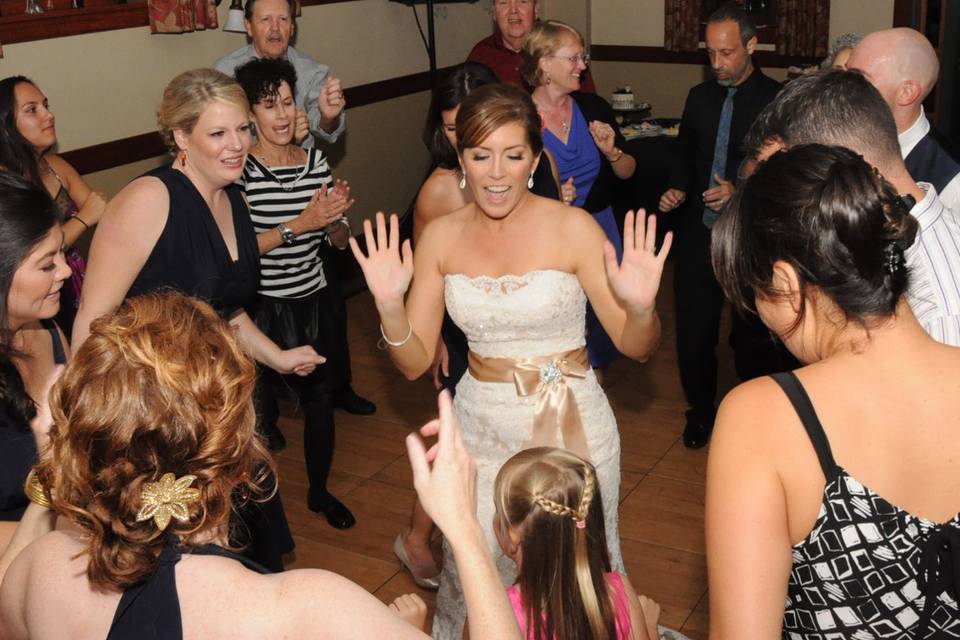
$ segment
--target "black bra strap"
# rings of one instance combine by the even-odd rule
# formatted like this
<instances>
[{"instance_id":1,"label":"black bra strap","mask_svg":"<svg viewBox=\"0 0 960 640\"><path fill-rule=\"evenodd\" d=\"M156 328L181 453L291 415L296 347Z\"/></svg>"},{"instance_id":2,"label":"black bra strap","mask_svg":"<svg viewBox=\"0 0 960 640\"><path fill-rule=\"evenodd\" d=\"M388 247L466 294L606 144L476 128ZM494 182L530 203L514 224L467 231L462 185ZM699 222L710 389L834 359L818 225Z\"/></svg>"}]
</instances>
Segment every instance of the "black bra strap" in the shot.
<instances>
[{"instance_id":1,"label":"black bra strap","mask_svg":"<svg viewBox=\"0 0 960 640\"><path fill-rule=\"evenodd\" d=\"M808 395L795 374L791 371L774 374L770 377L781 387L793 406L801 421L815 450L825 477L829 481L838 473L838 467L833 456L828 440Z\"/></svg>"},{"instance_id":2,"label":"black bra strap","mask_svg":"<svg viewBox=\"0 0 960 640\"><path fill-rule=\"evenodd\" d=\"M41 321L42 326L46 328L51 335L54 360L55 364L66 364L66 358L64 346L59 331L55 322L51 319Z\"/></svg>"}]
</instances>

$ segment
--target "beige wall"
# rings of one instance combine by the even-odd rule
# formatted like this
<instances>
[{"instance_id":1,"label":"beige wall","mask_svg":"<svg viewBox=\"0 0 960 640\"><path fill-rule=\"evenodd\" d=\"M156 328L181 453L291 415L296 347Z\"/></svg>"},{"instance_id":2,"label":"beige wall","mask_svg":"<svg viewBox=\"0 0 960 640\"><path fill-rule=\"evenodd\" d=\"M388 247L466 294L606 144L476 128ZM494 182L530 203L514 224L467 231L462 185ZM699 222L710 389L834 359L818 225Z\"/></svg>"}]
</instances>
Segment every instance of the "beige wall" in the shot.
<instances>
[{"instance_id":1,"label":"beige wall","mask_svg":"<svg viewBox=\"0 0 960 640\"><path fill-rule=\"evenodd\" d=\"M173 35L153 35L144 27L4 46L4 73L21 73L34 79L49 97L57 119L60 151L65 151L151 131L155 128L155 112L163 86L178 72L204 65L246 43L243 35L220 31ZM410 7L385 0L361 0L303 8L296 47L330 66L348 87L427 70L429 64ZM426 92L349 110L347 135L338 144L336 174L351 181L357 201L352 217L356 220L379 208L402 211L413 197L429 161L419 137L428 99ZM489 3L442 5L435 15L439 66L446 66L463 60L473 43L490 32ZM88 175L91 185L112 194L137 175L158 165L165 158L156 158ZM224 1L219 11L223 21L228 3ZM422 6L417 9L424 25L426 17Z\"/></svg>"},{"instance_id":2,"label":"beige wall","mask_svg":"<svg viewBox=\"0 0 960 640\"><path fill-rule=\"evenodd\" d=\"M610 44L644 46L664 46L664 0L590 0L591 26L591 41L595 44ZM859 32L864 33L892 26L894 0L831 0L830 40L846 32Z\"/></svg>"},{"instance_id":3,"label":"beige wall","mask_svg":"<svg viewBox=\"0 0 960 640\"><path fill-rule=\"evenodd\" d=\"M706 67L697 65L611 62L594 62L592 68L599 92L606 97L618 86L631 85L638 99L652 104L654 115L660 117L680 117L688 88L706 79ZM664 0L591 0L592 44L609 44L643 46L664 46ZM831 0L830 39L851 31L865 33L892 26L894 0ZM765 73L782 81L786 75L786 69L764 69Z\"/></svg>"}]
</instances>

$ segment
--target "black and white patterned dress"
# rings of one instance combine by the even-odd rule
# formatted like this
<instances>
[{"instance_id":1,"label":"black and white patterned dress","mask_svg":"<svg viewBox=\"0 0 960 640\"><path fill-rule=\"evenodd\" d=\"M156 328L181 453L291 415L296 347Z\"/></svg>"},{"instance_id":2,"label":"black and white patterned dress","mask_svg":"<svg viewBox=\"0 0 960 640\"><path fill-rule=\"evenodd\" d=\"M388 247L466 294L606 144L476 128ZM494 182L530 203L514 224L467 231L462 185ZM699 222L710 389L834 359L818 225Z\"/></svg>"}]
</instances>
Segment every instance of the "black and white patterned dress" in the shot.
<instances>
[{"instance_id":1,"label":"black and white patterned dress","mask_svg":"<svg viewBox=\"0 0 960 640\"><path fill-rule=\"evenodd\" d=\"M825 432L803 387L792 371L772 376L786 393L802 421L816 451L826 479L823 500L815 526L806 539L793 547L793 560L781 637L791 640L899 640L960 638L960 612L957 600L960 587L960 514L940 525L901 510L862 485L835 462Z\"/></svg>"}]
</instances>

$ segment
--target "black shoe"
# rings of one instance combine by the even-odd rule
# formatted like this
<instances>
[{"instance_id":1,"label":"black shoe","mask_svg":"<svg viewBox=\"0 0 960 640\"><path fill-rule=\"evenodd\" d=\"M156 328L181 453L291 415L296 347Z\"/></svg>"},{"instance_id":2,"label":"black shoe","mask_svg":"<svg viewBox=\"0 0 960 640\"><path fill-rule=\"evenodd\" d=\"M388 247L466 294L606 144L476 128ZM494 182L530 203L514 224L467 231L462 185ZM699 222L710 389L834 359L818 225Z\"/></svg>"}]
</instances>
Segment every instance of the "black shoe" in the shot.
<instances>
[{"instance_id":1,"label":"black shoe","mask_svg":"<svg viewBox=\"0 0 960 640\"><path fill-rule=\"evenodd\" d=\"M700 414L694 410L688 410L686 413L686 425L683 434L683 442L685 447L692 449L698 449L703 447L709 442L713 427L713 420L704 420Z\"/></svg>"},{"instance_id":2,"label":"black shoe","mask_svg":"<svg viewBox=\"0 0 960 640\"><path fill-rule=\"evenodd\" d=\"M356 522L354 516L346 506L336 498L330 494L326 492L320 495L315 495L312 491L308 493L307 506L312 512L323 513L326 519L331 526L338 529L348 529L354 526Z\"/></svg>"},{"instance_id":3,"label":"black shoe","mask_svg":"<svg viewBox=\"0 0 960 640\"><path fill-rule=\"evenodd\" d=\"M351 386L346 386L341 392L337 394L335 399L336 407L355 415L373 415L376 411L376 405L370 401L357 395Z\"/></svg>"},{"instance_id":4,"label":"black shoe","mask_svg":"<svg viewBox=\"0 0 960 640\"><path fill-rule=\"evenodd\" d=\"M274 428L269 430L268 430L264 437L266 441L267 446L270 451L280 451L286 448L287 444L285 437L279 429Z\"/></svg>"}]
</instances>

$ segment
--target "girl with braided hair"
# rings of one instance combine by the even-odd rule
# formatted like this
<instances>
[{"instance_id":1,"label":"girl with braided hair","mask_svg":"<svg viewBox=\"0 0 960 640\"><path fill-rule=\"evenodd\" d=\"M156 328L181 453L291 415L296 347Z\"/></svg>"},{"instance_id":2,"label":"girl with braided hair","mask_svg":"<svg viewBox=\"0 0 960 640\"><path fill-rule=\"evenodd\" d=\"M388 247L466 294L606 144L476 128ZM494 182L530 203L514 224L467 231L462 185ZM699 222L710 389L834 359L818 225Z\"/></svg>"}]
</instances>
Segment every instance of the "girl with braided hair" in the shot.
<instances>
[{"instance_id":1,"label":"girl with braided hair","mask_svg":"<svg viewBox=\"0 0 960 640\"><path fill-rule=\"evenodd\" d=\"M531 640L615 639L620 640L656 640L659 605L643 596L638 597L626 576L612 570L606 539L602 500L594 466L571 451L552 447L538 447L521 451L506 462L497 475L494 492L495 509L494 530L503 552L517 563L518 577L507 593L524 636Z\"/></svg>"}]
</instances>

